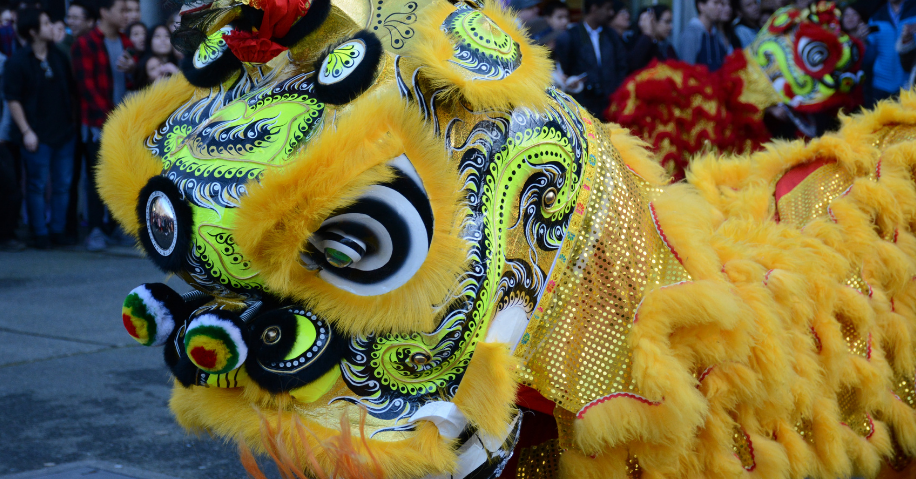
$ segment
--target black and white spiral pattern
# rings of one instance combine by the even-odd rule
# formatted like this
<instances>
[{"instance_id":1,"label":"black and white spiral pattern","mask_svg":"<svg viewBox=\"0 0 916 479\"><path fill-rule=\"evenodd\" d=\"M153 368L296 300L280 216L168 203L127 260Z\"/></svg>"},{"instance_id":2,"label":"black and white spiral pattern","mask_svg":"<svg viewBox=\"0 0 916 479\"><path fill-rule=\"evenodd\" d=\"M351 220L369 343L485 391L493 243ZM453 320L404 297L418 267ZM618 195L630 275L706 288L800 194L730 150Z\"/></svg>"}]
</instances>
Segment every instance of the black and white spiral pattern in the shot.
<instances>
[{"instance_id":1,"label":"black and white spiral pattern","mask_svg":"<svg viewBox=\"0 0 916 479\"><path fill-rule=\"evenodd\" d=\"M306 267L320 270L319 276L336 287L360 296L373 296L383 294L402 286L418 271L426 259L432 239L433 225L432 209L420 177L405 154L389 162L396 174L395 178L387 183L370 186L355 203L325 220L317 232L308 241L308 246L301 259ZM330 262L326 256L327 247L348 255L353 262L345 265Z\"/></svg>"}]
</instances>

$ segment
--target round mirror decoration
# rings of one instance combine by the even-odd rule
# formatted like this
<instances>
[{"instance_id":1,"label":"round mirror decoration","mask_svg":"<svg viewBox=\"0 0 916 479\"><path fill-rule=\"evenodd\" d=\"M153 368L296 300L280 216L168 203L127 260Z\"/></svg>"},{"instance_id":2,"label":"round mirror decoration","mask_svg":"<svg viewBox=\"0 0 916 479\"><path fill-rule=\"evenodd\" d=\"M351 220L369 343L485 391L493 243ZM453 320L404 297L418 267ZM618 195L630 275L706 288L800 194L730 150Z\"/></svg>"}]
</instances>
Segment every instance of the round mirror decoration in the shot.
<instances>
[{"instance_id":1,"label":"round mirror decoration","mask_svg":"<svg viewBox=\"0 0 916 479\"><path fill-rule=\"evenodd\" d=\"M177 225L177 218L174 207L168 197L160 191L152 192L147 201L146 214L146 224L152 244L156 251L163 256L168 256L173 252L177 243L177 237L176 233Z\"/></svg>"}]
</instances>

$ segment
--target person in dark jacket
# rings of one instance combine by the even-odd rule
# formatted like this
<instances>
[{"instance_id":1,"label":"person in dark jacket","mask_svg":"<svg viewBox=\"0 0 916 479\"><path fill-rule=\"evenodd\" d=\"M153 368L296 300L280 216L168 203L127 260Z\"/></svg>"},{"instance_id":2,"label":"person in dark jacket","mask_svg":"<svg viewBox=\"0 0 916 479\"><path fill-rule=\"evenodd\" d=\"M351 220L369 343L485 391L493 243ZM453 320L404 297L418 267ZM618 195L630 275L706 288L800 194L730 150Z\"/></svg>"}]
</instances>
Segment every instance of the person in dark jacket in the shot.
<instances>
[{"instance_id":1,"label":"person in dark jacket","mask_svg":"<svg viewBox=\"0 0 916 479\"><path fill-rule=\"evenodd\" d=\"M611 35L603 27L613 15L612 0L585 0L583 21L574 25L556 39L555 55L563 75L569 80L565 89L586 109L597 118L601 118L608 105L609 97L625 79L627 72L627 59L625 46L616 35Z\"/></svg>"},{"instance_id":2,"label":"person in dark jacket","mask_svg":"<svg viewBox=\"0 0 916 479\"><path fill-rule=\"evenodd\" d=\"M73 154L76 135L75 110L75 83L66 55L53 45L54 35L52 25L46 13L33 7L19 11L17 29L20 36L27 39L27 45L17 50L4 66L3 81L3 94L8 103L11 115L22 135L22 156L27 168L27 202L30 225L34 234L36 247L43 249L49 247L51 243L68 244L75 242L65 237L65 223L73 171ZM47 175L51 180L51 224L45 222L45 189Z\"/></svg>"},{"instance_id":3,"label":"person in dark jacket","mask_svg":"<svg viewBox=\"0 0 916 479\"><path fill-rule=\"evenodd\" d=\"M645 8L639 15L638 25L640 33L633 41L628 56L629 73L633 73L644 68L650 64L653 59L663 62L667 60L678 60L677 54L669 41L672 30L673 16L670 7L662 4Z\"/></svg>"}]
</instances>

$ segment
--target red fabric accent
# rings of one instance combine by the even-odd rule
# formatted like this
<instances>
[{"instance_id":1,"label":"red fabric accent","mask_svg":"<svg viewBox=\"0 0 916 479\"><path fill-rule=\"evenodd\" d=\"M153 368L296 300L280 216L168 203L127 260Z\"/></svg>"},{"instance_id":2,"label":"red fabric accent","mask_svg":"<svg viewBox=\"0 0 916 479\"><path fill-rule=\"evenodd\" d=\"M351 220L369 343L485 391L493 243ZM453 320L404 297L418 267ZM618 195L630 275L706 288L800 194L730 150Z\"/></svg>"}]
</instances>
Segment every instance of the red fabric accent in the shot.
<instances>
[{"instance_id":1,"label":"red fabric accent","mask_svg":"<svg viewBox=\"0 0 916 479\"><path fill-rule=\"evenodd\" d=\"M131 336L135 338L139 338L136 328L132 320L130 315L122 312L122 320L126 330Z\"/></svg>"},{"instance_id":2,"label":"red fabric accent","mask_svg":"<svg viewBox=\"0 0 916 479\"><path fill-rule=\"evenodd\" d=\"M554 402L546 398L536 390L528 386L520 385L518 388L516 403L519 406L546 414L553 416L554 407L556 406Z\"/></svg>"},{"instance_id":3,"label":"red fabric accent","mask_svg":"<svg viewBox=\"0 0 916 479\"><path fill-rule=\"evenodd\" d=\"M738 101L745 85L738 74L748 66L743 52L739 50L727 57L722 68L711 74L704 65L692 65L677 61L667 61L666 65L679 71L683 77L680 87L671 77L636 79L640 72L631 75L612 96L609 108L605 113L606 119L630 129L633 134L650 142L656 150L667 140L673 147L673 151L667 152L660 160L662 164L674 162L674 180L682 180L690 157L704 149L706 142L722 152L745 153L749 144L754 151L772 138L761 120L761 111L757 106ZM700 120L709 120L711 127L694 135L687 135ZM635 97L635 109L630 114L622 111ZM657 124L672 125L672 132L659 132ZM693 106L696 99L702 99L703 106ZM659 64L654 60L647 68L653 68Z\"/></svg>"},{"instance_id":4,"label":"red fabric accent","mask_svg":"<svg viewBox=\"0 0 916 479\"><path fill-rule=\"evenodd\" d=\"M666 246L673 255L679 262L683 266L683 261L677 252L669 242L657 218L657 214L654 207L654 202L649 203L651 217L656 230Z\"/></svg>"},{"instance_id":5,"label":"red fabric accent","mask_svg":"<svg viewBox=\"0 0 916 479\"><path fill-rule=\"evenodd\" d=\"M791 191L806 178L815 171L828 164L835 163L835 160L819 159L812 162L796 166L788 171L777 181L774 196L778 207L778 202L783 196Z\"/></svg>"},{"instance_id":6,"label":"red fabric accent","mask_svg":"<svg viewBox=\"0 0 916 479\"><path fill-rule=\"evenodd\" d=\"M288 48L271 41L269 38L262 38L257 33L246 31L234 30L229 34L223 36L229 49L240 61L254 63L266 63Z\"/></svg>"},{"instance_id":7,"label":"red fabric accent","mask_svg":"<svg viewBox=\"0 0 916 479\"><path fill-rule=\"evenodd\" d=\"M249 4L253 7L264 11L264 16L257 33L260 38L267 40L274 38L280 38L284 37L295 22L301 17L305 15L310 7L311 0L254 0Z\"/></svg>"},{"instance_id":8,"label":"red fabric accent","mask_svg":"<svg viewBox=\"0 0 916 479\"><path fill-rule=\"evenodd\" d=\"M191 349L189 353L195 364L208 369L213 369L215 366L217 358L216 352L200 346Z\"/></svg>"},{"instance_id":9,"label":"red fabric accent","mask_svg":"<svg viewBox=\"0 0 916 479\"><path fill-rule=\"evenodd\" d=\"M584 406L577 414L577 419L582 419L587 411L594 406L613 399L622 398L627 398L636 400L646 405L655 406L661 405L661 402L653 401L638 395L626 392L620 392L611 394L595 400Z\"/></svg>"}]
</instances>

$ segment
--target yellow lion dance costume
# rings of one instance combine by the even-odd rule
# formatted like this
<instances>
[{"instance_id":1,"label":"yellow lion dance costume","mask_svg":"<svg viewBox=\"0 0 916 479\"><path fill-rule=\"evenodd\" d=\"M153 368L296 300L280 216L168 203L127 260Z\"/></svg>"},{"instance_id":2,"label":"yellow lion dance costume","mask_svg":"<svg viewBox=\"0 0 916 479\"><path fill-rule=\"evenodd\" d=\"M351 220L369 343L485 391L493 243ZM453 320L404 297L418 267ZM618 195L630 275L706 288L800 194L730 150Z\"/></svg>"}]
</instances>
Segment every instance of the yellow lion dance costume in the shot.
<instances>
[{"instance_id":1,"label":"yellow lion dance costume","mask_svg":"<svg viewBox=\"0 0 916 479\"><path fill-rule=\"evenodd\" d=\"M614 125L600 123L551 86L547 56L519 32L512 16L489 3L391 0L219 1L186 8L183 42L195 39L180 76L155 84L127 101L104 127L99 185L112 212L160 268L183 277L196 291L181 296L162 284L140 285L124 301L122 319L128 332L144 345L161 345L176 381L171 406L179 422L190 430L206 430L240 444L244 463L258 476L251 452L271 455L288 477L486 478L731 477L839 478L854 474L911 477L916 449L916 235L916 141L916 96L908 94L865 115L845 118L842 131L810 142L781 143L746 158L698 158L684 183L672 184L641 142Z\"/></svg>"}]
</instances>

